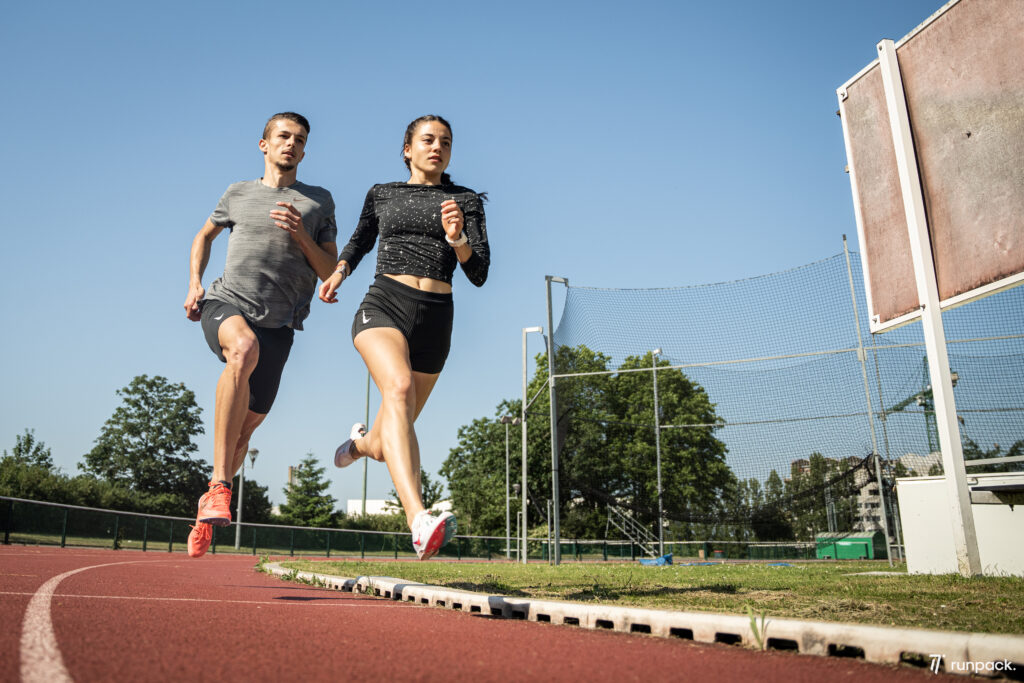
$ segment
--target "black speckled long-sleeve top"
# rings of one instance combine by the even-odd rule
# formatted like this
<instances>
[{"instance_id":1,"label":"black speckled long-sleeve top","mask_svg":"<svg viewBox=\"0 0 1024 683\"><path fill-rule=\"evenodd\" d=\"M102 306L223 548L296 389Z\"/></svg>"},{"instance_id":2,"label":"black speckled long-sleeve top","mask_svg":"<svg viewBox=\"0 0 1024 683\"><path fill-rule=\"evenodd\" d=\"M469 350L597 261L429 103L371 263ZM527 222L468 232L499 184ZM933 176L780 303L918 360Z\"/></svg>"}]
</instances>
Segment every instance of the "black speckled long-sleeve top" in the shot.
<instances>
[{"instance_id":1,"label":"black speckled long-sleeve top","mask_svg":"<svg viewBox=\"0 0 1024 683\"><path fill-rule=\"evenodd\" d=\"M430 278L450 284L458 260L453 248L447 243L441 221L441 203L449 199L454 199L464 214L463 232L472 250L472 256L461 266L470 282L479 287L486 281L490 260L483 203L475 191L456 185L421 185L396 182L375 185L368 191L359 221L349 241L340 254L339 261L345 260L352 271L372 248L379 234L376 274L404 274Z\"/></svg>"}]
</instances>

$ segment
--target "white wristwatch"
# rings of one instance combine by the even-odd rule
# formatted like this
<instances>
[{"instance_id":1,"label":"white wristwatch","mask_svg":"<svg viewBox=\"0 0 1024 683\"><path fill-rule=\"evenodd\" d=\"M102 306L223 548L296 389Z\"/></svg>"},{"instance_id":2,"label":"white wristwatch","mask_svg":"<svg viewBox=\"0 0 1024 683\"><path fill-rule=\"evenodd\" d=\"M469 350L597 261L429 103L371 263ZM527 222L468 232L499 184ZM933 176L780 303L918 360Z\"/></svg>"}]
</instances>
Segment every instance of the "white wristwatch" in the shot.
<instances>
[{"instance_id":1,"label":"white wristwatch","mask_svg":"<svg viewBox=\"0 0 1024 683\"><path fill-rule=\"evenodd\" d=\"M457 240L451 240L446 234L445 237L446 240L450 246L455 247L461 246L467 243L467 238L464 232L462 232Z\"/></svg>"}]
</instances>

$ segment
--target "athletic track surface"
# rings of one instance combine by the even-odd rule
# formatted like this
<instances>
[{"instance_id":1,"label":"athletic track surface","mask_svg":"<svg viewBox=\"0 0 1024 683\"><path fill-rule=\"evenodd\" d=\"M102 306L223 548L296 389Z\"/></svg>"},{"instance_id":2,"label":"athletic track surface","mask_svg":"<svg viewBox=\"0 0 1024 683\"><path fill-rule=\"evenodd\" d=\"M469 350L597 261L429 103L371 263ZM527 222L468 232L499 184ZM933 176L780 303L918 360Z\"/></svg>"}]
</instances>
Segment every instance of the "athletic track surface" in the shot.
<instances>
[{"instance_id":1,"label":"athletic track surface","mask_svg":"<svg viewBox=\"0 0 1024 683\"><path fill-rule=\"evenodd\" d=\"M669 681L843 681L872 682L936 680L929 670L877 665L857 660L805 656L783 652L758 652L734 647L510 620L421 606L290 583L254 571L254 557L217 555L192 560L181 554L83 549L0 546L0 679L4 681L344 681Z\"/></svg>"}]
</instances>

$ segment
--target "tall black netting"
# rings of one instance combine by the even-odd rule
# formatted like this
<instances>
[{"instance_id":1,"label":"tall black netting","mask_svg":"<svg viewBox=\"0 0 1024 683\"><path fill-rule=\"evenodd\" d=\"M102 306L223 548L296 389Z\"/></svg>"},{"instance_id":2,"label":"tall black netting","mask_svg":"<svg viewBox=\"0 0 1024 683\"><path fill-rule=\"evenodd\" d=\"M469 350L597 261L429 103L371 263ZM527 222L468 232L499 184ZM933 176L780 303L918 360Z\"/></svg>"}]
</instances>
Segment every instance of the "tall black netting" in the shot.
<instances>
[{"instance_id":1,"label":"tall black netting","mask_svg":"<svg viewBox=\"0 0 1024 683\"><path fill-rule=\"evenodd\" d=\"M631 511L649 523L657 520L657 488L649 461L655 458L653 364L657 348L661 450L665 515L679 537L719 536L753 540L807 540L822 531L870 531L883 529L883 516L876 471L883 473L883 490L890 491L893 476L942 473L925 348L919 321L874 337L869 333L859 256L843 254L784 272L738 281L699 286L652 289L609 289L568 286L563 313L554 335L563 484L567 500L590 498ZM964 452L968 460L1024 455L1024 288L1014 288L943 314ZM613 446L626 452L624 472L602 473L582 444ZM968 472L1024 470L1024 463L998 463L972 467ZM595 398L605 392L620 396L617 400Z\"/></svg>"}]
</instances>

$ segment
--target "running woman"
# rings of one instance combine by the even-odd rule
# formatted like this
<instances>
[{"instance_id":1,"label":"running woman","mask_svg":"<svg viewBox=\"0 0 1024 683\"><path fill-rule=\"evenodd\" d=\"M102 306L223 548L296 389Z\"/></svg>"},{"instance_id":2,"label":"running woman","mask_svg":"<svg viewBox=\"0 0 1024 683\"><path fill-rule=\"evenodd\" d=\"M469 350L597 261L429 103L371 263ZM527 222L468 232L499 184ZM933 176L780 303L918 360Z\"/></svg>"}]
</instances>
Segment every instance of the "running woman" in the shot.
<instances>
[{"instance_id":1,"label":"running woman","mask_svg":"<svg viewBox=\"0 0 1024 683\"><path fill-rule=\"evenodd\" d=\"M231 480L243 464L252 432L263 422L275 399L294 335L308 314L317 279L330 278L337 256L334 202L328 190L296 181L298 163L302 161L309 130L307 118L287 111L271 116L258 143L266 163L263 178L231 184L193 241L190 256L190 286L184 306L188 319L200 322L209 347L225 365L217 385L214 418L214 470L208 491L200 498L197 519L188 538L188 555L202 557L211 543L213 525L230 525ZM226 227L230 232L224 274L204 290L201 277L209 260L212 242Z\"/></svg>"},{"instance_id":2,"label":"running woman","mask_svg":"<svg viewBox=\"0 0 1024 683\"><path fill-rule=\"evenodd\" d=\"M452 279L457 263L474 286L484 285L490 263L482 195L453 183L445 171L451 159L452 127L440 116L426 115L411 122L405 132L402 155L410 174L409 181L375 185L368 191L356 230L341 253L335 272L320 287L319 296L324 302L335 303L337 290L379 239L375 279L356 313L352 328L353 341L381 393L382 403L369 433L361 423L354 424L348 439L336 450L335 465L345 467L361 456L386 462L411 530L413 546L422 561L431 558L456 533L456 519L449 511L433 516L424 508L421 492L419 447L413 426L433 388L449 354L453 318Z\"/></svg>"}]
</instances>

